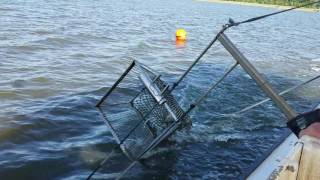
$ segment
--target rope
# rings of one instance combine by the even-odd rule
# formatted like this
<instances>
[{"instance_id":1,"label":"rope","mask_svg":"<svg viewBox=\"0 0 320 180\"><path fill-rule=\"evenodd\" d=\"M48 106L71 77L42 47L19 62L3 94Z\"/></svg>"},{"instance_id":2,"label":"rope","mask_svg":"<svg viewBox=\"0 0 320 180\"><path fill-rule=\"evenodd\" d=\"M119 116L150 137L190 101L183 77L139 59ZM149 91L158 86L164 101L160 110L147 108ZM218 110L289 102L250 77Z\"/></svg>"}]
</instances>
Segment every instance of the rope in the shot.
<instances>
[{"instance_id":1,"label":"rope","mask_svg":"<svg viewBox=\"0 0 320 180\"><path fill-rule=\"evenodd\" d=\"M252 18L239 22L235 23L234 22L230 24L233 24L233 26L237 26L241 24L252 22L262 19L267 18L267 17L275 15L289 11L290 11L300 8L315 4L320 3L320 1L316 1L312 2L300 5L301 6L297 6L287 9L283 10L268 14Z\"/></svg>"}]
</instances>

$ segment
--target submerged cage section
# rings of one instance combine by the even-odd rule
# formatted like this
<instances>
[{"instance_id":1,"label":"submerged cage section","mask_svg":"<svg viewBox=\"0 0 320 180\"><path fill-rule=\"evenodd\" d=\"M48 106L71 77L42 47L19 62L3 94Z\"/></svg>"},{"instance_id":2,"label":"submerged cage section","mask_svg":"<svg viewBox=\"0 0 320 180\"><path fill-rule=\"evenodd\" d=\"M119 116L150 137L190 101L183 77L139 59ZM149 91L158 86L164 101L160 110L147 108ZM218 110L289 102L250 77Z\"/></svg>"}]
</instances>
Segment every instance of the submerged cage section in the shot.
<instances>
[{"instance_id":1,"label":"submerged cage section","mask_svg":"<svg viewBox=\"0 0 320 180\"><path fill-rule=\"evenodd\" d=\"M114 85L109 89L104 97L100 101L97 106L104 119L109 127L112 134L124 153L132 160L140 159L145 153L151 150L176 130L180 127L186 127L191 125L191 121L182 109L172 94L170 93L169 86L162 80L160 75L146 66L141 64L136 61L133 61Z\"/></svg>"}]
</instances>

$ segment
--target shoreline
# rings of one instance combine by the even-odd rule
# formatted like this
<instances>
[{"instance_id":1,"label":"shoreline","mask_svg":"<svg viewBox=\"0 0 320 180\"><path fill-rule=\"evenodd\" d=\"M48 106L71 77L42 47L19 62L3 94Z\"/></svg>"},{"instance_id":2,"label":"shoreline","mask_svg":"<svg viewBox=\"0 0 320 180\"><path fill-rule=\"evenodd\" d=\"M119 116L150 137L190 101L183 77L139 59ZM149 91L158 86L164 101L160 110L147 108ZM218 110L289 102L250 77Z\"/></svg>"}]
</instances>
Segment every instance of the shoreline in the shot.
<instances>
[{"instance_id":1,"label":"shoreline","mask_svg":"<svg viewBox=\"0 0 320 180\"><path fill-rule=\"evenodd\" d=\"M244 2L236 1L218 0L197 0L195 1L201 2L205 2L216 3L225 4L238 5L247 6L260 7L269 8L284 9L288 9L293 7L295 6L285 6L281 5L267 4L256 3ZM320 10L320 9L312 8L298 8L300 9L295 9L299 11L310 12L319 12Z\"/></svg>"}]
</instances>

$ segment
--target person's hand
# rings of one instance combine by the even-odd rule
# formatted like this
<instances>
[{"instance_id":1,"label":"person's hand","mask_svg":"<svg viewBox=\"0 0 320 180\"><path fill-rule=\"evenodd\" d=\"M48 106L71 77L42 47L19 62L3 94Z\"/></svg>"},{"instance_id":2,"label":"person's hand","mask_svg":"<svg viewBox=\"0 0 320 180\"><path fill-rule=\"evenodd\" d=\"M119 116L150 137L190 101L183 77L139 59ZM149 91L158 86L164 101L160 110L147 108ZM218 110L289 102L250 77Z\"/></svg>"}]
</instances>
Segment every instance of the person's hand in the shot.
<instances>
[{"instance_id":1,"label":"person's hand","mask_svg":"<svg viewBox=\"0 0 320 180\"><path fill-rule=\"evenodd\" d=\"M313 136L311 137L319 138L320 140L320 122L315 122L305 129L301 130L299 134L299 138L300 138L304 135Z\"/></svg>"}]
</instances>

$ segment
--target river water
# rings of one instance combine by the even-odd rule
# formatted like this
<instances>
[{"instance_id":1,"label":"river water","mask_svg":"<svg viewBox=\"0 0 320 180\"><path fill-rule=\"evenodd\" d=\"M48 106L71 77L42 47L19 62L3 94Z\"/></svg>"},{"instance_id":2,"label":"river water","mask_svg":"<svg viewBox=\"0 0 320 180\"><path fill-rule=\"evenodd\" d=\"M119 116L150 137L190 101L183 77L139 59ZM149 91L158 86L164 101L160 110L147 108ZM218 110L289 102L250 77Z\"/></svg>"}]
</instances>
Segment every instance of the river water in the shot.
<instances>
[{"instance_id":1,"label":"river water","mask_svg":"<svg viewBox=\"0 0 320 180\"><path fill-rule=\"evenodd\" d=\"M219 4L186 0L169 1L115 0L102 1L84 0L65 1L23 0L12 1L2 0L0 7L0 172L0 179L84 179L112 148L116 144L110 132L93 106L125 69L132 58L136 59L163 74L169 82L173 82L190 64L230 17L237 21L275 11L277 9ZM264 98L263 94L241 68L237 68L217 90L209 96L207 100L192 112L193 127L188 133L177 135L175 143L157 152L148 160L151 167L135 167L135 171L128 174L125 178L132 179L240 179L244 177L252 164L268 150L287 131L284 117L270 102L243 114L226 115L247 106ZM320 73L320 14L316 13L294 11L257 22L234 28L226 33L272 84L278 92ZM186 107L233 63L231 56L219 45L215 45L181 85L176 93L181 104ZM319 80L306 87L284 96L297 111L309 110L318 103L320 98ZM174 33L177 28L185 28L188 33L188 41L183 47L175 44ZM109 169L120 160L115 159L106 165L95 177L101 179L113 177L117 174Z\"/></svg>"}]
</instances>

